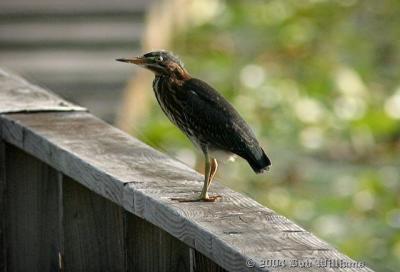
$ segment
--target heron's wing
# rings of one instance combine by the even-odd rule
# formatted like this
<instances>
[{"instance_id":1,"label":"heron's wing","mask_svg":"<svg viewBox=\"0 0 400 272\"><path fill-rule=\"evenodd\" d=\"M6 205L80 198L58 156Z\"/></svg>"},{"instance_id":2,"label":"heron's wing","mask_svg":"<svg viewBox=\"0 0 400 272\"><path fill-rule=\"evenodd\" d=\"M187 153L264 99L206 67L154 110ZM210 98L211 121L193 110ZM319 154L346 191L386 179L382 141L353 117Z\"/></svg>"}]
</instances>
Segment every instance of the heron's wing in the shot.
<instances>
[{"instance_id":1,"label":"heron's wing","mask_svg":"<svg viewBox=\"0 0 400 272\"><path fill-rule=\"evenodd\" d=\"M188 124L195 133L206 141L213 144L214 146L237 154L243 157L249 152L258 152L260 148L258 142L250 128L244 120L227 100L214 89L206 83L197 79L190 79L184 83L181 89L185 93L181 95L185 97L185 113Z\"/></svg>"}]
</instances>

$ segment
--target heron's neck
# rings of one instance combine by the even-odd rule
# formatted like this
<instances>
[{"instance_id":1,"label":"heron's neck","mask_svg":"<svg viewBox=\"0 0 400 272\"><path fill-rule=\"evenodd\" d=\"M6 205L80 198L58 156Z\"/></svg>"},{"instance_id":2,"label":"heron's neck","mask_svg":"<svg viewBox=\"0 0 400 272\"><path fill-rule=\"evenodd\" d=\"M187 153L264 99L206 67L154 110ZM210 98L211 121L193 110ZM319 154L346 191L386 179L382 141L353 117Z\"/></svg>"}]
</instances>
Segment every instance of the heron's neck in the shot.
<instances>
[{"instance_id":1,"label":"heron's neck","mask_svg":"<svg viewBox=\"0 0 400 272\"><path fill-rule=\"evenodd\" d=\"M191 78L190 74L184 68L180 66L177 66L172 72L170 75L171 78L175 80L187 80Z\"/></svg>"},{"instance_id":2,"label":"heron's neck","mask_svg":"<svg viewBox=\"0 0 400 272\"><path fill-rule=\"evenodd\" d=\"M166 79L173 83L180 85L182 85L184 82L185 81L190 79L191 77L189 73L185 69L180 66L176 66L178 67L174 67L174 69L168 73L155 73L155 81L157 81L161 79Z\"/></svg>"}]
</instances>

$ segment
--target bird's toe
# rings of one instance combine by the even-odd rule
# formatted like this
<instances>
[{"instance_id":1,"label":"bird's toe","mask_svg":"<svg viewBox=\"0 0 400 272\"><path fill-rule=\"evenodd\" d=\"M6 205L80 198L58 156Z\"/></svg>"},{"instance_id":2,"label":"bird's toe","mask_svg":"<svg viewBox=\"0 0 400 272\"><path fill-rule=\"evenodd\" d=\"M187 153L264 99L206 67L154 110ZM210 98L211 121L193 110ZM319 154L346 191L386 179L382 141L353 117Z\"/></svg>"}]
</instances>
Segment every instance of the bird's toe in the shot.
<instances>
[{"instance_id":1,"label":"bird's toe","mask_svg":"<svg viewBox=\"0 0 400 272\"><path fill-rule=\"evenodd\" d=\"M222 196L220 195L216 195L212 196L209 196L201 198L202 197L196 198L171 198L172 201L185 202L214 202L222 199Z\"/></svg>"}]
</instances>

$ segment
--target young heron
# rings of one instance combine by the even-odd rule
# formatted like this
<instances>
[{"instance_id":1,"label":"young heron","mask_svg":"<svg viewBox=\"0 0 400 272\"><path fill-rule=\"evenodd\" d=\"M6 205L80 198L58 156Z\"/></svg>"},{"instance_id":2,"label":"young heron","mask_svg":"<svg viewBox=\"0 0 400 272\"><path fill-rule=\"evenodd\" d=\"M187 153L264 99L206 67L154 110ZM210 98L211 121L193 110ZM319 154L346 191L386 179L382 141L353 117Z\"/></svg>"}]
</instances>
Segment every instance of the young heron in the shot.
<instances>
[{"instance_id":1,"label":"young heron","mask_svg":"<svg viewBox=\"0 0 400 272\"><path fill-rule=\"evenodd\" d=\"M171 122L181 129L194 144L204 153L205 161L205 177L203 186L200 196L196 199L174 198L180 202L193 201L208 201L212 202L221 197L220 195L208 196L208 190L216 173L218 165L215 153L235 154L245 159L256 173L260 173L268 169L271 163L256 139L251 129L229 102L222 97L216 90L203 81L190 76L179 59L171 53L164 51L154 51L132 59L117 59L118 61L135 64L152 71L155 75L153 83L153 89L158 103Z\"/></svg>"}]
</instances>

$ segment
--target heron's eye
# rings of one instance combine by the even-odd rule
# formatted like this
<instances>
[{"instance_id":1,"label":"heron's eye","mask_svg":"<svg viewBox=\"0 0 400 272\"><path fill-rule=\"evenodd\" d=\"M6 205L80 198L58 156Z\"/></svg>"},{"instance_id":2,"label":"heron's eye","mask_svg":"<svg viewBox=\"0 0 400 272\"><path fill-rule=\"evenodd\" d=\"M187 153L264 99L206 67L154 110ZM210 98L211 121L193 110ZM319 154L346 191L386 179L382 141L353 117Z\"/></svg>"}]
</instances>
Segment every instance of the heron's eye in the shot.
<instances>
[{"instance_id":1,"label":"heron's eye","mask_svg":"<svg viewBox=\"0 0 400 272\"><path fill-rule=\"evenodd\" d=\"M156 56L155 59L157 62L162 62L163 61L163 57L161 56Z\"/></svg>"}]
</instances>

